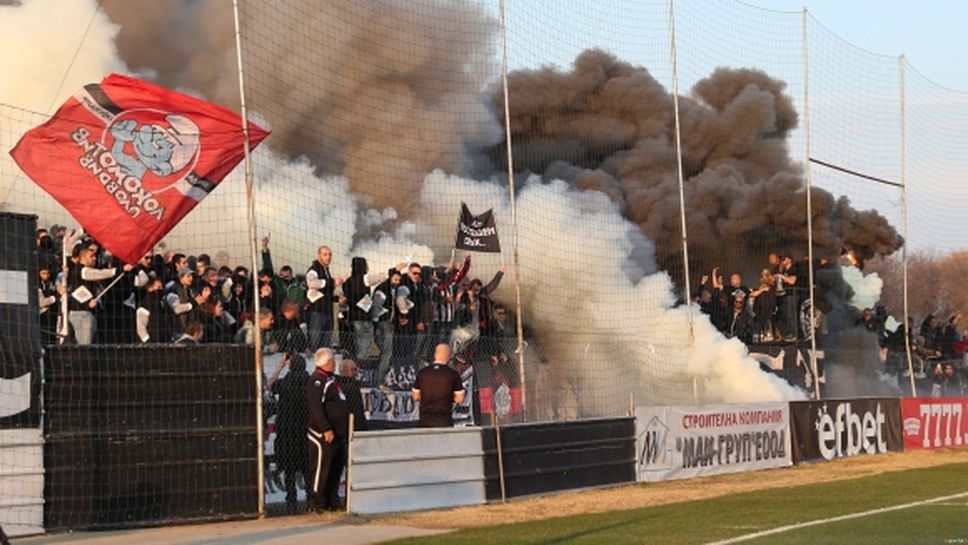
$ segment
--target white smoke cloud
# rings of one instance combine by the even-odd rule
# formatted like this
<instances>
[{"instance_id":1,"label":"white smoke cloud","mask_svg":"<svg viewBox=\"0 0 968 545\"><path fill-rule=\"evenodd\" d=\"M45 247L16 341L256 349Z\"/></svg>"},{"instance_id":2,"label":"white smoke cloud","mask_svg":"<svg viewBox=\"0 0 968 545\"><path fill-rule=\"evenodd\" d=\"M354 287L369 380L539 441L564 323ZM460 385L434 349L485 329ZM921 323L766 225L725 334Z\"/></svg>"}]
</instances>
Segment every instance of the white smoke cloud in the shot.
<instances>
[{"instance_id":1,"label":"white smoke cloud","mask_svg":"<svg viewBox=\"0 0 968 545\"><path fill-rule=\"evenodd\" d=\"M698 310L693 312L695 343L690 341L688 308L675 306L674 287L666 272L656 272L653 246L632 223L622 218L609 198L598 191L578 191L559 181L545 184L533 176L519 192L517 203L520 238L522 308L526 322L533 325L541 341L541 349L553 363L535 389L546 389L547 406L542 408L549 414L561 414L562 410L584 416L619 414L632 391L640 403L658 404L691 403L693 399L693 376L698 377L701 402L745 402L801 398L801 394L778 377L761 372L740 341L725 339ZM425 179L421 196L422 212L418 215L431 221L417 232L430 237L432 247L446 247L452 243L457 211L462 200L476 213L493 207L506 254L510 256L511 224L506 188L495 183L474 181L436 171ZM487 281L491 272L510 257L476 255L471 273ZM496 296L506 302L513 302L512 283L504 282Z\"/></svg>"},{"instance_id":2,"label":"white smoke cloud","mask_svg":"<svg viewBox=\"0 0 968 545\"><path fill-rule=\"evenodd\" d=\"M883 287L883 280L875 273L865 275L861 270L851 265L841 267L841 269L844 281L853 288L853 295L848 303L860 310L867 308L873 308L880 299L880 295Z\"/></svg>"},{"instance_id":3,"label":"white smoke cloud","mask_svg":"<svg viewBox=\"0 0 968 545\"><path fill-rule=\"evenodd\" d=\"M117 55L114 42L118 29L103 12L96 12L96 0L28 0L19 5L0 5L0 34L4 41L4 47L0 47L0 161L0 209L38 213L42 225L68 222L70 216L22 174L8 154L25 131L47 120L48 108L52 114L72 93L85 84L98 81L110 72L126 72L127 68ZM91 27L84 36L88 21Z\"/></svg>"},{"instance_id":4,"label":"white smoke cloud","mask_svg":"<svg viewBox=\"0 0 968 545\"><path fill-rule=\"evenodd\" d=\"M3 76L3 83L0 87L0 102L44 113L52 103L57 107L82 85L99 80L112 71L127 71L117 54L113 41L119 30L102 11L95 14L96 0L73 0L69 2L58 0L27 0L21 6L0 6L0 32L5 44L0 50L0 72ZM91 24L82 45L82 39L89 20ZM53 95L61 87L59 95ZM76 51L77 56L70 65Z\"/></svg>"}]
</instances>

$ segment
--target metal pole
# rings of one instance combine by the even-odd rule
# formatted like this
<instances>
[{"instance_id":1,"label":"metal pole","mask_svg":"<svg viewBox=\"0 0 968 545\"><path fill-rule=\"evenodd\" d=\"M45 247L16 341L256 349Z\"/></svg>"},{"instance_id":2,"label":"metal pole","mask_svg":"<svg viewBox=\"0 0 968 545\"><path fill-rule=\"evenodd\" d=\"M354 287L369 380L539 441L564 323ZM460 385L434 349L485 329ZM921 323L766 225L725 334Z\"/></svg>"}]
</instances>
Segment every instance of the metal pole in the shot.
<instances>
[{"instance_id":1,"label":"metal pole","mask_svg":"<svg viewBox=\"0 0 968 545\"><path fill-rule=\"evenodd\" d=\"M690 344L690 349L694 348L695 342L695 334L690 275L690 270L688 252L688 244L682 160L678 77L675 27L674 0L669 0L668 7L670 43L671 69L672 73L677 169L680 205L680 214L682 234L685 297L688 313ZM693 389L694 403L698 403L699 393L698 375L693 375Z\"/></svg>"},{"instance_id":2,"label":"metal pole","mask_svg":"<svg viewBox=\"0 0 968 545\"><path fill-rule=\"evenodd\" d=\"M521 302L520 264L518 248L518 227L516 209L516 201L509 105L507 40L505 0L499 0L502 55L502 76L504 107L509 193L513 235L512 252L513 281L515 292L516 326L518 363L521 388L521 399L522 409L527 415L527 390L526 383L522 311Z\"/></svg>"},{"instance_id":3,"label":"metal pole","mask_svg":"<svg viewBox=\"0 0 968 545\"><path fill-rule=\"evenodd\" d=\"M64 235L61 241L62 247L62 266L61 273L63 276L63 285L65 288L65 292L61 297L61 320L59 324L58 339L58 344L65 344L69 338L70 333L69 316L69 302L68 297L70 297L67 265L69 249L68 248L70 241L72 246L74 232L68 233L65 226Z\"/></svg>"},{"instance_id":4,"label":"metal pole","mask_svg":"<svg viewBox=\"0 0 968 545\"><path fill-rule=\"evenodd\" d=\"M345 494L346 498L345 507L345 512L351 512L351 506L352 475L353 455L353 443L355 436L355 415L351 412L349 415L349 428L347 446L346 477Z\"/></svg>"},{"instance_id":5,"label":"metal pole","mask_svg":"<svg viewBox=\"0 0 968 545\"><path fill-rule=\"evenodd\" d=\"M905 74L906 56L902 54L899 59L900 111L900 195L904 244L902 248L903 294L903 320L905 336L905 349L911 388L911 397L917 397L915 377L913 369L913 360L910 342L909 316L908 267L907 253L908 243L908 222L906 192L906 91Z\"/></svg>"},{"instance_id":6,"label":"metal pole","mask_svg":"<svg viewBox=\"0 0 968 545\"><path fill-rule=\"evenodd\" d=\"M499 481L501 497L501 502L506 503L506 490L504 469L503 460L503 453L501 441L501 435L500 431L499 420L492 407L491 417L492 423L492 428L495 434L499 475Z\"/></svg>"},{"instance_id":7,"label":"metal pole","mask_svg":"<svg viewBox=\"0 0 968 545\"><path fill-rule=\"evenodd\" d=\"M253 271L254 335L256 393L257 467L258 501L258 512L261 518L265 516L265 479L264 456L262 343L261 330L259 324L260 303L256 284L259 267L256 234L256 224L250 143L244 87L241 36L238 0L233 0L233 5L241 113L241 117L244 147L244 164L251 262Z\"/></svg>"},{"instance_id":8,"label":"metal pole","mask_svg":"<svg viewBox=\"0 0 968 545\"><path fill-rule=\"evenodd\" d=\"M804 163L806 183L806 207L808 239L808 271L810 314L810 364L813 377L815 399L819 400L821 396L818 370L816 334L815 278L813 244L812 211L812 174L810 157L811 153L811 135L809 105L809 55L808 32L808 12L805 5L802 11L802 50L803 78L803 101L805 144L805 156Z\"/></svg>"}]
</instances>

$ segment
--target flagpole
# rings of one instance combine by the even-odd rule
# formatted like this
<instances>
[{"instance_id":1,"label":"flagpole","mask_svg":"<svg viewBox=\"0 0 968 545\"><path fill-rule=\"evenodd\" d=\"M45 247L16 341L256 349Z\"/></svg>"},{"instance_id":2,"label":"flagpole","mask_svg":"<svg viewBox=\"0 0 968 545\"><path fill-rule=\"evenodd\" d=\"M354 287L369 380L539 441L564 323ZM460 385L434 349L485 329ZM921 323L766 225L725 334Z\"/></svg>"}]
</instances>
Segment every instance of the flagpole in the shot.
<instances>
[{"instance_id":1,"label":"flagpole","mask_svg":"<svg viewBox=\"0 0 968 545\"><path fill-rule=\"evenodd\" d=\"M124 276L125 272L122 270L121 274L118 275L107 287L100 291L96 298L95 296L95 301L100 301L101 297L117 284L118 281Z\"/></svg>"},{"instance_id":2,"label":"flagpole","mask_svg":"<svg viewBox=\"0 0 968 545\"><path fill-rule=\"evenodd\" d=\"M70 332L69 319L69 303L68 298L70 294L68 290L69 283L68 278L68 269L67 265L69 248L69 243L73 247L73 241L74 231L68 234L65 226L64 235L61 241L62 247L62 264L63 284L65 288L65 292L61 297L61 321L59 329L59 344L63 344L68 340Z\"/></svg>"},{"instance_id":3,"label":"flagpole","mask_svg":"<svg viewBox=\"0 0 968 545\"><path fill-rule=\"evenodd\" d=\"M512 255L513 277L515 293L517 348L521 394L522 411L527 415L525 366L522 312L521 311L521 297L520 264L518 248L518 227L516 209L516 201L512 143L511 136L508 79L508 67L506 13L505 0L500 0L500 21L502 56L502 78L504 107L509 195L513 231L512 242Z\"/></svg>"},{"instance_id":4,"label":"flagpole","mask_svg":"<svg viewBox=\"0 0 968 545\"><path fill-rule=\"evenodd\" d=\"M256 223L250 143L244 87L243 66L241 47L241 36L238 0L233 0L233 7L239 86L242 130L244 145L244 171L246 191L250 254L252 264L254 313L253 320L255 360L256 402L257 461L258 513L260 517L265 517L265 493L264 442L263 417L263 387L262 336L259 324L260 298L257 293L258 251L256 236Z\"/></svg>"}]
</instances>

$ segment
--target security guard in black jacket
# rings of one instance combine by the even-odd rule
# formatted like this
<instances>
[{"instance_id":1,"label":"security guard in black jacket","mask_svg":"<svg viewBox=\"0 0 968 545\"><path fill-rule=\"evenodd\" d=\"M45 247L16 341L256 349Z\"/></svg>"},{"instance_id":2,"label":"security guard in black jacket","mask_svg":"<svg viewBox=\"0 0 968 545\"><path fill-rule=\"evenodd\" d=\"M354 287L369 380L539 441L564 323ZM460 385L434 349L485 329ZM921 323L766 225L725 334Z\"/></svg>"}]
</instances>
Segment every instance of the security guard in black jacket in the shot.
<instances>
[{"instance_id":1,"label":"security guard in black jacket","mask_svg":"<svg viewBox=\"0 0 968 545\"><path fill-rule=\"evenodd\" d=\"M307 382L306 393L309 416L307 451L308 472L307 495L310 510L316 512L327 510L335 511L343 509L338 494L339 481L346 463L350 413L344 392L334 376L334 354L331 349L321 348L315 354L316 369Z\"/></svg>"}]
</instances>

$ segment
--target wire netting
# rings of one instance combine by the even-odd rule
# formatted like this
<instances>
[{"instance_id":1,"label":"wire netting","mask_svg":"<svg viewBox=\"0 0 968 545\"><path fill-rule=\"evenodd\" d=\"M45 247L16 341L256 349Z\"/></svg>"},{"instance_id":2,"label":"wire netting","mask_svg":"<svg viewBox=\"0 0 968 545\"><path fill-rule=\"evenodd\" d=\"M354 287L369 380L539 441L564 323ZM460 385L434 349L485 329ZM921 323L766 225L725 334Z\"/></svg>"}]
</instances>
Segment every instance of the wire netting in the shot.
<instances>
[{"instance_id":1,"label":"wire netting","mask_svg":"<svg viewBox=\"0 0 968 545\"><path fill-rule=\"evenodd\" d=\"M908 394L912 383L923 395L961 391L942 375L944 362L959 362L960 313L968 310L961 279L967 259L958 235L967 198L960 190L968 155L968 93L943 88L897 57L864 51L805 12L777 12L738 1L592 0L504 2L286 0L272 3L240 1L241 62L248 118L273 133L252 155L254 226L250 223L244 171L237 168L131 272L80 233L72 215L24 175L6 152L0 158L0 210L38 215L36 305L41 344L169 344L196 330L203 342L253 343L258 330L262 336L266 498L281 510L297 510L305 495L305 406L298 401L317 348L335 348L360 430L415 426L420 411L410 392L416 375L446 343L470 396L452 415L459 426L625 415L631 406L754 401L812 396L818 379L810 363L816 345L824 396ZM131 72L238 110L239 88L232 10L226 2L175 2L177 9L109 0L75 15L62 54L67 75L37 77L0 96L0 148L7 151L79 87L115 70ZM117 270L95 282L99 300L88 319L73 320L60 309L75 291L71 264L85 248L94 248L95 268ZM476 216L492 210L501 251L488 253L456 248L462 203ZM3 457L3 483L36 485ZM2 522L34 520L36 507L10 506ZM60 383L60 398L83 398L86 386ZM24 338L28 328L7 318L0 330ZM19 392L5 374L0 409ZM146 23L169 32L144 32ZM183 285L182 269L195 273Z\"/></svg>"}]
</instances>

